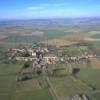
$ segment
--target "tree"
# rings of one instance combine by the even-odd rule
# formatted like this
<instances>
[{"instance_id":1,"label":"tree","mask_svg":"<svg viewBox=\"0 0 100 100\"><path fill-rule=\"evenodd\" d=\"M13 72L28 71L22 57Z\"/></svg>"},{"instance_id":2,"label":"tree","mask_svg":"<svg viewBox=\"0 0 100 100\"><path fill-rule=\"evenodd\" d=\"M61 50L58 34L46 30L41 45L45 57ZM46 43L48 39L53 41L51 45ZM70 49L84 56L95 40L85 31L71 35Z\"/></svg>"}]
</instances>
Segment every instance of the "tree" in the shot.
<instances>
[{"instance_id":1,"label":"tree","mask_svg":"<svg viewBox=\"0 0 100 100\"><path fill-rule=\"evenodd\" d=\"M73 68L72 74L73 73L75 75L81 70L78 68Z\"/></svg>"},{"instance_id":2,"label":"tree","mask_svg":"<svg viewBox=\"0 0 100 100\"><path fill-rule=\"evenodd\" d=\"M23 55L21 56L25 57L29 57L30 55L28 51L25 52L21 54Z\"/></svg>"},{"instance_id":3,"label":"tree","mask_svg":"<svg viewBox=\"0 0 100 100\"><path fill-rule=\"evenodd\" d=\"M27 61L23 66L23 68L27 68L31 66L30 65Z\"/></svg>"}]
</instances>

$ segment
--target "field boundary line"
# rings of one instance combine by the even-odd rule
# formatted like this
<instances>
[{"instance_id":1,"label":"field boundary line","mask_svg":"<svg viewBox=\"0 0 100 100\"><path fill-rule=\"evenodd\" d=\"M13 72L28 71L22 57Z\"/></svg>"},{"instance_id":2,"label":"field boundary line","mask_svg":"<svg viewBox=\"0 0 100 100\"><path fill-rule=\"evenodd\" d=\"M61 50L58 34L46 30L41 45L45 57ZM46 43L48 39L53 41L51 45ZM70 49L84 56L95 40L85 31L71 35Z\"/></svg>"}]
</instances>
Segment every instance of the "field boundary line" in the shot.
<instances>
[{"instance_id":1,"label":"field boundary line","mask_svg":"<svg viewBox=\"0 0 100 100\"><path fill-rule=\"evenodd\" d=\"M52 95L54 99L55 100L60 100L54 88L53 87L51 82L50 81L49 77L46 76L46 79L50 87L49 86L49 90Z\"/></svg>"}]
</instances>

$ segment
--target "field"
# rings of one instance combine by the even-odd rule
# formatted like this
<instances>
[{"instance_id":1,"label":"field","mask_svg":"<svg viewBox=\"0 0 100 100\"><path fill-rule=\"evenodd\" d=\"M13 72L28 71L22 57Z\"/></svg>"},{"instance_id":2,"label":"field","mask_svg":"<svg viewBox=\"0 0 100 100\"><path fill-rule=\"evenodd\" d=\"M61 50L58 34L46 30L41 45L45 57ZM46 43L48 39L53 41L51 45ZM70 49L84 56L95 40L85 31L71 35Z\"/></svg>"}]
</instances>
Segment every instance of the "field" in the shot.
<instances>
[{"instance_id":1,"label":"field","mask_svg":"<svg viewBox=\"0 0 100 100\"><path fill-rule=\"evenodd\" d=\"M21 21L17 22L15 20L15 23L11 22L7 22L6 24L0 24L0 41L2 42L19 43L34 43L47 40L47 39L50 40L50 44L52 44L55 38L56 39L62 39L61 43L66 40L66 41L70 41L68 42L69 45L69 42L72 42L82 40L85 38L90 37L93 32L96 31L94 32L99 32L100 30L100 25L98 24L99 25L91 24L93 25L88 25L87 22L84 24L80 24L79 21L76 25L75 23L71 21L70 23L69 20L65 20L65 25L63 22L59 23L59 20L58 22L59 24L55 24L51 23L51 22L51 20L46 20L46 22L40 21L42 22L37 21L37 24L36 24L33 19L33 21L28 23L28 21L24 22L25 21L19 22ZM97 35L96 37L98 38L99 36ZM78 20L74 21L77 22L77 21ZM48 24L49 22L50 22L50 24ZM59 44L59 43L60 42L56 43ZM33 22L35 23L32 23Z\"/></svg>"},{"instance_id":2,"label":"field","mask_svg":"<svg viewBox=\"0 0 100 100\"><path fill-rule=\"evenodd\" d=\"M0 99L3 100L11 100L14 96L16 88L16 75L17 75L19 70L21 67L21 65L17 64L19 65L9 64L11 65L7 64L8 65L4 64L0 64Z\"/></svg>"},{"instance_id":3,"label":"field","mask_svg":"<svg viewBox=\"0 0 100 100\"><path fill-rule=\"evenodd\" d=\"M87 94L90 98L92 100L99 100L100 96L100 80L98 76L100 76L100 69L96 68L98 69L90 68L82 68L81 70L77 75L79 78L87 84L93 87L97 88L97 91L92 92L88 92ZM98 65L98 67L99 67L99 66Z\"/></svg>"},{"instance_id":4,"label":"field","mask_svg":"<svg viewBox=\"0 0 100 100\"><path fill-rule=\"evenodd\" d=\"M91 62L88 62L82 61L78 63L79 62L74 63L76 62L64 64L59 64L55 66L51 66L51 67L58 68L65 67L69 68L71 67L76 69L80 69L76 74L75 76L77 77L70 76L66 76L66 73L65 76L57 77L59 76L50 77L50 80L53 86L54 90L55 90L58 97L58 98L62 99L60 98L65 98L66 96L70 96L78 94L82 94L82 93L87 95L90 99L91 100L99 100L100 90L100 81L98 76L100 76L100 66L98 63L97 65L97 59L95 59L96 61L95 60L94 63L92 58ZM96 91L92 89L95 89L96 87Z\"/></svg>"},{"instance_id":5,"label":"field","mask_svg":"<svg viewBox=\"0 0 100 100\"><path fill-rule=\"evenodd\" d=\"M33 79L33 80L26 81L21 83L17 83L16 91L15 95L15 99L13 100L42 100L40 99L45 100L53 100L53 99L50 93L49 94L49 90L46 88L42 89L44 88L41 88L41 85L40 87L37 79Z\"/></svg>"},{"instance_id":6,"label":"field","mask_svg":"<svg viewBox=\"0 0 100 100\"><path fill-rule=\"evenodd\" d=\"M99 100L100 98L100 92L96 92L96 93L91 94L88 96L92 99L90 100Z\"/></svg>"},{"instance_id":7,"label":"field","mask_svg":"<svg viewBox=\"0 0 100 100\"><path fill-rule=\"evenodd\" d=\"M78 20L80 19L72 20L70 23L70 20L63 20L59 19L58 21L53 21L49 20L43 21L29 21L23 22L25 21L19 22L15 21L13 24L13 22L3 23L5 24L0 24L0 100L54 100L54 95L59 100L64 100L67 96L71 96L79 94L86 94L90 99L91 100L99 100L100 98L100 78L99 80L100 72L100 41L95 40L95 41L91 39L100 39L100 23L95 24L90 22L86 19ZM44 76L49 79L48 80L49 86L47 87L42 87L39 82L42 77L33 77L34 76L33 71L30 67L30 69L25 69L26 72L32 72L28 74L32 76L32 78L32 79L16 82L16 78L23 65L23 62L18 62L14 64L12 62L7 64L2 63L2 58L4 61L7 55L5 57L5 49L12 48L31 48L33 43L37 44L40 43L44 43L49 47L58 49L58 51L53 51L49 52L46 56L53 56L57 55L60 56L64 56L66 55L70 57L70 56L77 57L75 56L80 56L85 52L87 52L95 54L99 57L91 59L90 60L90 61L85 60L79 61L58 62L59 63L49 65L47 66L50 72L46 73L47 76ZM72 73L76 68L77 72L73 74L68 74L68 72L71 68ZM49 75L52 70L56 72L52 74L54 75ZM86 41L87 45L83 45ZM42 83L43 84L46 82Z\"/></svg>"},{"instance_id":8,"label":"field","mask_svg":"<svg viewBox=\"0 0 100 100\"><path fill-rule=\"evenodd\" d=\"M99 77L100 75L100 65L99 58L94 58L89 60L91 61L89 62L84 61L76 62L72 62L60 63L53 65L47 66L51 69L59 69L63 68L67 69L71 68L75 69L79 69L78 72L74 75L77 77L75 77L72 75L67 75L67 70L57 71L56 72L54 75L55 76L48 76L49 79L53 89L55 91L57 98L62 99L66 98L68 96L72 96L78 94L86 94L92 100L98 100L100 92L100 83L98 75ZM32 79L20 82L18 82L16 81L16 77L18 74L23 65L23 63L11 64L2 64L1 62L0 67L0 99L9 100L28 100L26 99L33 100L41 100L41 98L44 100L54 100L54 99L51 92L50 92L49 88L42 88L39 84L39 78L37 77L35 77ZM87 51L91 52L91 50L94 50L92 51L97 52L99 51L99 47L95 48L93 46L93 49L89 50L90 49L86 46L69 46L71 47L67 47L61 48L58 50L58 52L64 55L76 56L82 54L82 52ZM26 72L29 71L31 70L26 70ZM57 52L54 52L54 54L56 53L57 55ZM92 90L95 89L97 90ZM96 51L94 51L95 49Z\"/></svg>"},{"instance_id":9,"label":"field","mask_svg":"<svg viewBox=\"0 0 100 100\"><path fill-rule=\"evenodd\" d=\"M50 93L49 94L49 90L45 88L43 89L39 86L38 81L38 79L34 79L27 81L22 82L18 82L16 81L16 77L18 73L22 66L22 64L6 64L8 65L4 64L0 64L0 100L29 100L27 99L32 100L41 100L42 97L42 100L53 100L53 99Z\"/></svg>"},{"instance_id":10,"label":"field","mask_svg":"<svg viewBox=\"0 0 100 100\"><path fill-rule=\"evenodd\" d=\"M91 84L95 87L99 89L100 89L100 84L99 77L98 77L100 74L100 70L96 69L89 68L85 69L80 69L82 70L78 73L78 77L82 80L84 80L87 84ZM87 80L88 80L88 81L87 82Z\"/></svg>"},{"instance_id":11,"label":"field","mask_svg":"<svg viewBox=\"0 0 100 100\"><path fill-rule=\"evenodd\" d=\"M98 75L99 77L100 75L100 66L99 59L95 58L96 59L91 59L91 61L89 62L84 61L76 62L65 63L61 63L54 65L49 66L49 68L71 68L69 67L80 69L76 74L76 78L72 75L70 76L66 74L66 71L58 72L60 71L56 72L59 74L55 74L52 78L51 75L49 78L53 88L56 94L59 99L63 99L67 96L70 96L78 94L86 94L92 100L98 100L100 92L100 83ZM17 63L19 64L0 64L0 99L5 100L28 100L26 99L33 100L41 100L41 98L44 100L53 100L52 94L51 93L48 88L42 88L39 84L39 78L35 78L26 81L18 82L16 81L16 77L23 65L22 63ZM83 46L78 47L80 48L75 47L71 47L64 49L66 54L71 54L75 56L75 54L80 55L81 51L88 50L87 47ZM93 90L93 88L96 88L96 90ZM63 75L65 76L60 76ZM66 52L67 51L69 52Z\"/></svg>"},{"instance_id":12,"label":"field","mask_svg":"<svg viewBox=\"0 0 100 100\"><path fill-rule=\"evenodd\" d=\"M57 94L59 98L64 98L68 96L73 96L74 95L83 93L88 90L88 87L86 85L79 81L75 80L74 81L72 77L58 77L54 78L55 77L51 78L50 79Z\"/></svg>"},{"instance_id":13,"label":"field","mask_svg":"<svg viewBox=\"0 0 100 100\"><path fill-rule=\"evenodd\" d=\"M30 36L26 36L22 35L24 36L18 35L11 35L6 38L1 40L3 42L17 43L34 43L39 42L39 37L32 36L28 35Z\"/></svg>"}]
</instances>

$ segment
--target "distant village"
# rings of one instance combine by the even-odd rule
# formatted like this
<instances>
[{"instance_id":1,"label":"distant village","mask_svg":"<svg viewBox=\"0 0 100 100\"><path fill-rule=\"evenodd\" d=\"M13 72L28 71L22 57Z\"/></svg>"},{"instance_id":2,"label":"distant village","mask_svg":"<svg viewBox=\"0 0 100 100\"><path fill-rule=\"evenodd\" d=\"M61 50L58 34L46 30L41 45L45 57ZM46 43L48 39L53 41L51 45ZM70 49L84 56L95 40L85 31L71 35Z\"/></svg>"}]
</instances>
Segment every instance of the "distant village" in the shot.
<instances>
[{"instance_id":1,"label":"distant village","mask_svg":"<svg viewBox=\"0 0 100 100\"><path fill-rule=\"evenodd\" d=\"M59 62L75 62L83 60L88 60L88 62L90 58L93 58L97 56L95 54L91 54L87 52L84 52L80 55L74 56L64 55L60 55L60 56L56 54L53 54L52 56L51 52L53 51L57 52L57 49L55 48L52 49L51 47L51 49L46 47L40 47L32 46L32 48L24 49L20 49L16 48L12 49L8 49L9 52L11 52L11 57L8 58L10 59L14 56L16 57L14 58L18 61L33 61L33 65L34 65L34 62L37 61L38 61L38 65L40 61L42 63L45 65L46 64L55 64ZM15 54L18 54L16 53L25 54L23 55L19 56Z\"/></svg>"},{"instance_id":2,"label":"distant village","mask_svg":"<svg viewBox=\"0 0 100 100\"><path fill-rule=\"evenodd\" d=\"M96 55L95 54L91 54L87 52L84 52L80 55L75 56L63 55L52 54L50 53L54 51L57 52L58 48L55 47L54 49L54 47L52 48L49 47L49 48L45 46L43 48L43 46L41 47L37 46L33 46L30 48L21 49L17 48L9 49L7 50L11 53L11 57L9 57L9 60L13 59L14 56L15 58L15 60L20 61L30 62L30 60L33 64L32 65L33 70L37 70L38 69L43 70L47 68L49 64L50 65L54 65L58 63L76 62L83 61L90 61L90 59L96 57ZM66 98L65 100L90 100L84 95L81 96L77 95L75 96L71 96ZM18 77L17 80L21 80L22 79ZM72 74L72 71L70 71L70 74Z\"/></svg>"},{"instance_id":3,"label":"distant village","mask_svg":"<svg viewBox=\"0 0 100 100\"><path fill-rule=\"evenodd\" d=\"M49 48L45 46L40 46L42 47L36 46L32 46L31 48L27 48L26 50L26 48L22 49L16 48L13 49L9 49L7 50L11 53L11 57L9 57L9 60L14 59L17 61L32 62L32 67L34 71L39 70L37 69L42 70L43 68L43 70L48 68L48 65L56 65L60 63L65 63L65 64L73 62L79 62L83 61L90 62L90 59L96 57L96 55L95 54L91 54L87 52L83 52L81 55L73 56L68 55L64 55L57 53L59 49L60 48L52 47L50 48L49 46ZM68 68L65 66L64 68L60 67L62 68L53 68L52 71L53 74L55 70L66 70L67 75L68 74L72 74L73 73L73 69L72 67ZM52 54L53 53L50 52L57 52Z\"/></svg>"}]
</instances>

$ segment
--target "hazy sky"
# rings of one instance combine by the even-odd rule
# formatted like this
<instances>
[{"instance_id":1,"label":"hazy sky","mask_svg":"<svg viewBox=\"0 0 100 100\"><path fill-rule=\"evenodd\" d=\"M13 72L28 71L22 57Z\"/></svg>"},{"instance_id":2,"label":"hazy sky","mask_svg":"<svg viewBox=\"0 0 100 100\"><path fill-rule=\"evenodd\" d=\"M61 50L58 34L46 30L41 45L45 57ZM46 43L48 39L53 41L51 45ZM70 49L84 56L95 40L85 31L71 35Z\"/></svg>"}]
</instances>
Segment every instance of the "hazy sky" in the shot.
<instances>
[{"instance_id":1,"label":"hazy sky","mask_svg":"<svg viewBox=\"0 0 100 100\"><path fill-rule=\"evenodd\" d=\"M100 17L100 0L0 0L0 19L12 19L33 18L52 18L59 17L57 18L66 17L89 17L93 16Z\"/></svg>"}]
</instances>

